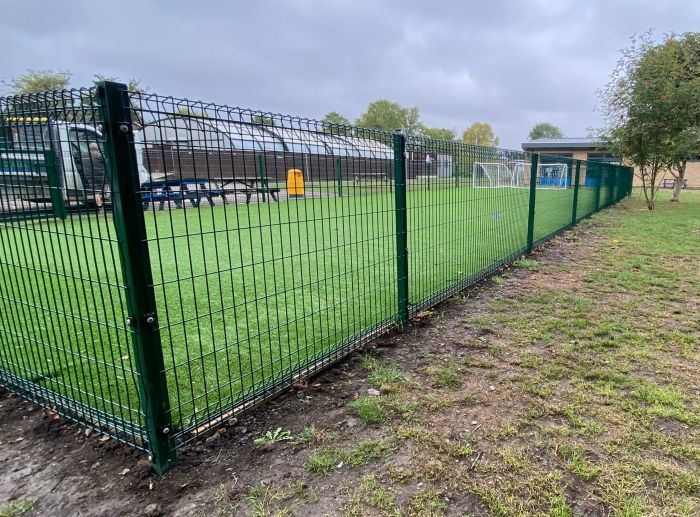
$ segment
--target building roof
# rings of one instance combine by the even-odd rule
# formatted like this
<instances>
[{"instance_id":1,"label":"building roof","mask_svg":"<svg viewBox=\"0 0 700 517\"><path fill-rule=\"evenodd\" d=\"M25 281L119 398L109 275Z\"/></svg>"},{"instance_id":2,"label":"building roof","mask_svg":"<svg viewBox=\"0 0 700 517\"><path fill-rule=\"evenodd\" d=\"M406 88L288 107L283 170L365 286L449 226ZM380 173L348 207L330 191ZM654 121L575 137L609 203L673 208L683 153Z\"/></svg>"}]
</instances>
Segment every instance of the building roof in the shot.
<instances>
[{"instance_id":1,"label":"building roof","mask_svg":"<svg viewBox=\"0 0 700 517\"><path fill-rule=\"evenodd\" d=\"M542 149L555 149L559 150L572 149L603 149L607 148L607 141L598 138L580 137L574 138L546 138L523 142L521 146L523 150L528 151Z\"/></svg>"}]
</instances>

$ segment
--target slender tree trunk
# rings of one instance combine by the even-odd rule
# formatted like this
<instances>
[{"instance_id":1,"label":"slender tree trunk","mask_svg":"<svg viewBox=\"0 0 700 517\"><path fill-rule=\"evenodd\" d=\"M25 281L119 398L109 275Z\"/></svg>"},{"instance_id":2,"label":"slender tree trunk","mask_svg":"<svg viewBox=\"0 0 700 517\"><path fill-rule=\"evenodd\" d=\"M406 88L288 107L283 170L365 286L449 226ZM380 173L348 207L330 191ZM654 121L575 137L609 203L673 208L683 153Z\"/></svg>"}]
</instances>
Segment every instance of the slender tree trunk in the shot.
<instances>
[{"instance_id":1,"label":"slender tree trunk","mask_svg":"<svg viewBox=\"0 0 700 517\"><path fill-rule=\"evenodd\" d=\"M684 185L685 179L686 162L685 161L677 168L678 174L674 176L674 182L673 193L672 197L671 202L680 202L680 195Z\"/></svg>"},{"instance_id":2,"label":"slender tree trunk","mask_svg":"<svg viewBox=\"0 0 700 517\"><path fill-rule=\"evenodd\" d=\"M648 189L646 183L643 183L643 192L645 197L645 201L648 209L650 210L654 210L653 185L652 187L652 191L651 196Z\"/></svg>"},{"instance_id":3,"label":"slender tree trunk","mask_svg":"<svg viewBox=\"0 0 700 517\"><path fill-rule=\"evenodd\" d=\"M654 210L654 192L653 188L655 179L653 175L646 170L644 166L642 166L640 172L640 178L642 182L642 189L645 199L648 210ZM650 186L648 183L649 179L651 184Z\"/></svg>"},{"instance_id":4,"label":"slender tree trunk","mask_svg":"<svg viewBox=\"0 0 700 517\"><path fill-rule=\"evenodd\" d=\"M671 202L679 202L680 200L680 194L683 186L684 180L679 177L675 177L674 180L673 193L672 197Z\"/></svg>"}]
</instances>

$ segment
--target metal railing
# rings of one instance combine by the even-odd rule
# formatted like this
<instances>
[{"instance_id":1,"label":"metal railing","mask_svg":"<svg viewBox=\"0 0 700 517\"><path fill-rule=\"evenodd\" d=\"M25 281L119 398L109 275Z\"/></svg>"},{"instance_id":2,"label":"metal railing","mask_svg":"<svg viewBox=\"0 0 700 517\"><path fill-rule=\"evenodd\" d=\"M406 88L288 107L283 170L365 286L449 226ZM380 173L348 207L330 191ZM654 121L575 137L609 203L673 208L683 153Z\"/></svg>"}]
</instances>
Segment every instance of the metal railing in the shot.
<instances>
[{"instance_id":1,"label":"metal railing","mask_svg":"<svg viewBox=\"0 0 700 517\"><path fill-rule=\"evenodd\" d=\"M174 464L177 448L345 356L383 332L406 325L413 315L486 276L594 212L622 199L631 192L632 171L627 167L443 141L128 91L123 84L104 82L94 88L1 98L0 106L0 384L86 426L148 452L158 473Z\"/></svg>"}]
</instances>

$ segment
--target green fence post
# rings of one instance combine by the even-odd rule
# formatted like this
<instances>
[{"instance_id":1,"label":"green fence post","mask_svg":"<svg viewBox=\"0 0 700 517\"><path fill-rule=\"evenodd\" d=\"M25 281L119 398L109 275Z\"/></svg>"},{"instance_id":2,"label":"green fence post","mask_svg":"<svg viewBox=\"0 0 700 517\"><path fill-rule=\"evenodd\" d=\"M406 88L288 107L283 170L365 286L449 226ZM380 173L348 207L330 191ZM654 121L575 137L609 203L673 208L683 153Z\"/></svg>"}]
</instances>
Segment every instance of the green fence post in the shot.
<instances>
[{"instance_id":1,"label":"green fence post","mask_svg":"<svg viewBox=\"0 0 700 517\"><path fill-rule=\"evenodd\" d=\"M536 190L537 181L538 159L538 153L532 153L531 158L531 171L529 199L528 225L527 230L527 253L531 253L533 249L535 216Z\"/></svg>"},{"instance_id":2,"label":"green fence post","mask_svg":"<svg viewBox=\"0 0 700 517\"><path fill-rule=\"evenodd\" d=\"M266 176L264 156L263 154L258 154L258 170L260 182L260 188L264 190L262 190L262 198L263 202L267 202L266 189L267 185Z\"/></svg>"},{"instance_id":3,"label":"green fence post","mask_svg":"<svg viewBox=\"0 0 700 517\"><path fill-rule=\"evenodd\" d=\"M46 169L53 214L55 218L67 219L67 210L61 185L59 167L55 151L44 151L44 161Z\"/></svg>"},{"instance_id":4,"label":"green fence post","mask_svg":"<svg viewBox=\"0 0 700 517\"><path fill-rule=\"evenodd\" d=\"M393 136L394 160L395 219L396 223L397 283L398 305L398 314L399 324L403 326L409 323L408 274L408 250L407 225L406 165L405 158L406 139L403 133L396 131Z\"/></svg>"},{"instance_id":5,"label":"green fence post","mask_svg":"<svg viewBox=\"0 0 700 517\"><path fill-rule=\"evenodd\" d=\"M342 159L338 158L335 161L335 167L338 195L340 197L342 197L342 177L341 160Z\"/></svg>"},{"instance_id":6,"label":"green fence post","mask_svg":"<svg viewBox=\"0 0 700 517\"><path fill-rule=\"evenodd\" d=\"M635 168L627 166L627 170L628 172L628 176L627 183L628 181L627 192L627 196L631 196L633 192L633 191L634 169Z\"/></svg>"},{"instance_id":7,"label":"green fence post","mask_svg":"<svg viewBox=\"0 0 700 517\"><path fill-rule=\"evenodd\" d=\"M571 224L575 226L577 219L577 208L579 192L580 173L580 169L581 161L576 159L575 177L574 182L573 204L572 211L572 217Z\"/></svg>"},{"instance_id":8,"label":"green fence post","mask_svg":"<svg viewBox=\"0 0 700 517\"><path fill-rule=\"evenodd\" d=\"M602 168L599 164L595 163L594 168L595 173L594 175L596 182L596 188L594 206L594 210L595 212L599 211L600 207L600 193L602 186L603 177ZM589 162L589 167L594 164Z\"/></svg>"},{"instance_id":9,"label":"green fence post","mask_svg":"<svg viewBox=\"0 0 700 517\"><path fill-rule=\"evenodd\" d=\"M129 99L126 85L109 81L99 81L98 93L104 128L106 164L110 182L114 224L120 255L128 314L126 321L131 331L133 352L137 371L139 395L145 418L145 424L154 470L160 475L175 463L175 451L172 441L172 427L162 348L158 324L144 213L139 191L140 186L129 106Z\"/></svg>"},{"instance_id":10,"label":"green fence post","mask_svg":"<svg viewBox=\"0 0 700 517\"><path fill-rule=\"evenodd\" d=\"M621 201L627 194L627 178L626 169L624 165L620 165L620 184L619 197Z\"/></svg>"},{"instance_id":11,"label":"green fence post","mask_svg":"<svg viewBox=\"0 0 700 517\"><path fill-rule=\"evenodd\" d=\"M618 196L618 199L621 200L626 196L626 171L624 166L620 165L619 168Z\"/></svg>"}]
</instances>

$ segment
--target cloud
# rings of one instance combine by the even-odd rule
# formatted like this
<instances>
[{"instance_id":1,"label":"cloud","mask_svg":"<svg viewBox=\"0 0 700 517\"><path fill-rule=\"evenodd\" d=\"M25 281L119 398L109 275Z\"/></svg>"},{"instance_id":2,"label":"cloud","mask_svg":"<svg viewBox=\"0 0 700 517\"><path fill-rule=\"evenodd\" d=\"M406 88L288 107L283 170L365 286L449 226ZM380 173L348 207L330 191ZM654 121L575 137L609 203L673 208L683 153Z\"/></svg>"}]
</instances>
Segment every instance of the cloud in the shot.
<instances>
[{"instance_id":1,"label":"cloud","mask_svg":"<svg viewBox=\"0 0 700 517\"><path fill-rule=\"evenodd\" d=\"M585 135L587 128L601 124L593 108L596 102L595 90L603 86L629 36L655 26L658 34L696 29L700 24L700 4L692 0L627 2L618 0L575 2L568 0L499 0L466 2L300 0L246 2L124 1L117 4L105 1L29 0L4 4L0 27L3 38L0 69L7 78L19 75L29 68L70 69L75 87L89 83L95 73L128 79L138 77L156 93L316 117L337 110L352 119L360 115L370 100L384 98L420 108L426 124L462 130L473 121L491 122L505 146L517 148L535 122L545 120L561 126L567 136Z\"/></svg>"}]
</instances>

